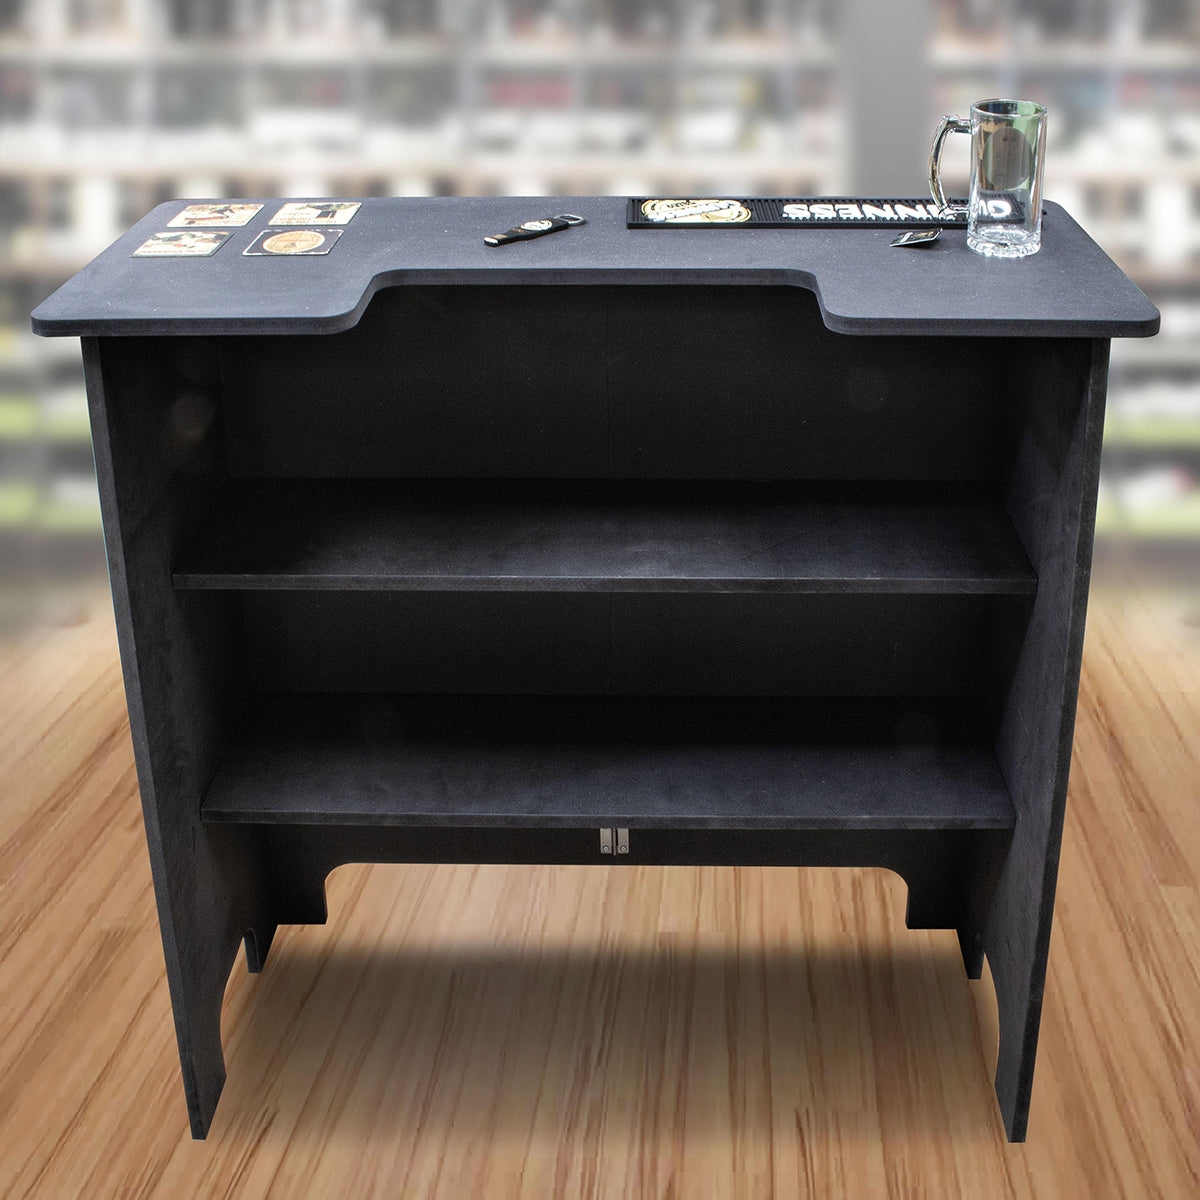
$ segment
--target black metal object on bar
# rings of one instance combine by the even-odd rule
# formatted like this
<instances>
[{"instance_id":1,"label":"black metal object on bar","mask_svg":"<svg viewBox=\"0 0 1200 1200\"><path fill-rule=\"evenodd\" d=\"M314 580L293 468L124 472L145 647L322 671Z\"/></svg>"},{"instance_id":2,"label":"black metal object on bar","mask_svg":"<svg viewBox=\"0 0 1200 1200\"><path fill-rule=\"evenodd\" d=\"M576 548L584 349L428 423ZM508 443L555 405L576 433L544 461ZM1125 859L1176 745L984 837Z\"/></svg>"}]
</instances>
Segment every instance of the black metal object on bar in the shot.
<instances>
[{"instance_id":1,"label":"black metal object on bar","mask_svg":"<svg viewBox=\"0 0 1200 1200\"><path fill-rule=\"evenodd\" d=\"M575 214L565 213L554 216L528 220L502 234L488 236L484 238L484 244L491 246L498 246L517 241L533 239L577 225L586 224L586 219Z\"/></svg>"}]
</instances>

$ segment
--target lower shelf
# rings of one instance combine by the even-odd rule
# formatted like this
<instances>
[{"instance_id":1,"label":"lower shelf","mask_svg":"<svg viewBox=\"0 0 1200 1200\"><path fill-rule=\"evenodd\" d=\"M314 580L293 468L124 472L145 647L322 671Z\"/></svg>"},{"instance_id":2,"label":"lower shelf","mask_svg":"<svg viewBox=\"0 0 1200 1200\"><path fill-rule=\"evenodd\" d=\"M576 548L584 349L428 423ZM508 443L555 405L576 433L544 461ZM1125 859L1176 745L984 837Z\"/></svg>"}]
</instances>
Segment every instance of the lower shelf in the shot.
<instances>
[{"instance_id":1,"label":"lower shelf","mask_svg":"<svg viewBox=\"0 0 1200 1200\"><path fill-rule=\"evenodd\" d=\"M1013 827L1015 814L991 745L989 724L981 710L960 701L831 699L466 696L353 697L337 696L256 696L207 793L202 816L210 823L578 828L601 827L704 829L1001 829Z\"/></svg>"}]
</instances>

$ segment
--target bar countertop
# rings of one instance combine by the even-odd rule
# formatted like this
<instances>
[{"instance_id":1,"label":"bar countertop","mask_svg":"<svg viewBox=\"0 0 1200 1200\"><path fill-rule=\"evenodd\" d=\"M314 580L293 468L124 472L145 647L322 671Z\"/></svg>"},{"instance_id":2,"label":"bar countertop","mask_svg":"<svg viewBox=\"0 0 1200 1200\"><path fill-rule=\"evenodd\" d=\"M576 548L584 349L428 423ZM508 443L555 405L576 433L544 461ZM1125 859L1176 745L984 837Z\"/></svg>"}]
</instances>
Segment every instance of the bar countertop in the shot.
<instances>
[{"instance_id":1,"label":"bar countertop","mask_svg":"<svg viewBox=\"0 0 1200 1200\"><path fill-rule=\"evenodd\" d=\"M268 200L249 224L236 229L211 257L133 258L133 252L183 211L189 201L173 200L157 207L33 312L33 330L44 336L229 335L336 333L353 327L378 289L399 285L492 284L695 284L794 285L814 291L826 326L845 334L1076 337L1153 336L1160 318L1154 305L1060 206L1046 203L1041 252L1022 260L991 260L969 250L964 229L946 229L938 241L924 248L892 248L895 228L799 228L627 229L624 197L367 198L327 255L245 256L284 201ZM530 241L489 248L482 239L535 217L578 212L588 223Z\"/></svg>"}]
</instances>

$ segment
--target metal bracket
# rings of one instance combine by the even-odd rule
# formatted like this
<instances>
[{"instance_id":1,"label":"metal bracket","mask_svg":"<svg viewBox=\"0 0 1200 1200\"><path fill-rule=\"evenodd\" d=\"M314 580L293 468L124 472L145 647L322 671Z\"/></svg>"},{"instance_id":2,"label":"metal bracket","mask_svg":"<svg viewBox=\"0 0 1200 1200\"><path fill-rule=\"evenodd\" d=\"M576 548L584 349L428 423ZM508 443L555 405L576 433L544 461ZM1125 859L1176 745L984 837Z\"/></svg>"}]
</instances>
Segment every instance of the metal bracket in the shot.
<instances>
[{"instance_id":1,"label":"metal bracket","mask_svg":"<svg viewBox=\"0 0 1200 1200\"><path fill-rule=\"evenodd\" d=\"M629 832L628 828L600 828L600 854L613 856L614 852L618 855L628 855L630 851Z\"/></svg>"}]
</instances>

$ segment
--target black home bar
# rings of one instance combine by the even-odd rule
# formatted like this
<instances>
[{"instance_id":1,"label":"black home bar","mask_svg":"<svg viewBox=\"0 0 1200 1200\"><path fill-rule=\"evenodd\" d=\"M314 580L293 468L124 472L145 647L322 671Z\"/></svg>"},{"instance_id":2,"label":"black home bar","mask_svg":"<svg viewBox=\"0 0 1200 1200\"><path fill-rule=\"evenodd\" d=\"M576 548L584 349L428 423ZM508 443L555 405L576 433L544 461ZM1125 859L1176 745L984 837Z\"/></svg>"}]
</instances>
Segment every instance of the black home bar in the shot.
<instances>
[{"instance_id":1,"label":"black home bar","mask_svg":"<svg viewBox=\"0 0 1200 1200\"><path fill-rule=\"evenodd\" d=\"M1154 334L1158 312L1061 208L1047 204L1041 253L1015 263L974 255L957 228L922 250L895 250L860 198L853 228L631 229L629 201L608 197L369 200L306 216L305 238L268 233L282 201L242 201L176 254L186 201L160 206L34 312L37 333L82 338L108 557L145 822L192 1133L205 1137L226 1075L219 1019L225 983L242 944L250 971L262 970L278 924L325 921L325 875L349 861L886 866L907 882L909 927L955 930L971 978L988 959L999 1002L998 1102L1010 1139L1025 1137L1047 959L1087 601L1110 338ZM586 220L549 236L492 247L483 238L557 212Z\"/></svg>"}]
</instances>

